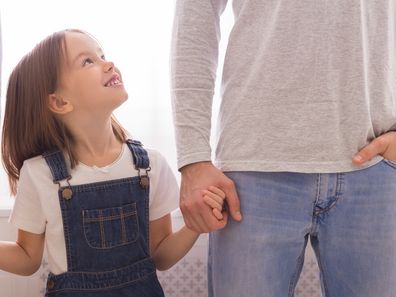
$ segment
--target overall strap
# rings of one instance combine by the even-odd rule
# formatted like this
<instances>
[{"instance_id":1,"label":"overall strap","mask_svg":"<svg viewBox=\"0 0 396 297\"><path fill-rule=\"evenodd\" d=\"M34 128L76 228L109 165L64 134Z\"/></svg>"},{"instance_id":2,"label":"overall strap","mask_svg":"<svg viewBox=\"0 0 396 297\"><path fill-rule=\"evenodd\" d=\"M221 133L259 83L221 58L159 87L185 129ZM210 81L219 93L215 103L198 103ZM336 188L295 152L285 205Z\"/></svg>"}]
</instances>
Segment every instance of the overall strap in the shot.
<instances>
[{"instance_id":1,"label":"overall strap","mask_svg":"<svg viewBox=\"0 0 396 297\"><path fill-rule=\"evenodd\" d=\"M148 188L149 186L149 179L148 172L151 170L150 165L148 154L146 150L144 149L142 144L140 141L128 139L126 142L132 154L133 158L134 165L136 170L138 170L138 174L140 181L140 185L144 188ZM145 174L141 174L141 170L145 170Z\"/></svg>"},{"instance_id":2,"label":"overall strap","mask_svg":"<svg viewBox=\"0 0 396 297\"><path fill-rule=\"evenodd\" d=\"M133 157L134 165L137 170L140 169L147 169L151 166L150 165L148 154L146 150L144 149L142 144L140 141L128 139L127 144L132 153Z\"/></svg>"},{"instance_id":3,"label":"overall strap","mask_svg":"<svg viewBox=\"0 0 396 297\"><path fill-rule=\"evenodd\" d=\"M71 177L68 171L64 156L62 152L58 150L54 151L52 151L44 153L43 156L52 173L54 183L58 183L62 180L66 179L70 179Z\"/></svg>"},{"instance_id":4,"label":"overall strap","mask_svg":"<svg viewBox=\"0 0 396 297\"><path fill-rule=\"evenodd\" d=\"M46 162L50 169L53 178L53 182L59 186L59 189L61 189L61 184L59 183L63 180L66 180L68 185L67 187L63 189L61 193L63 198L67 200L71 199L73 194L69 181L71 179L71 175L69 174L63 153L59 149L54 151L50 151L43 154Z\"/></svg>"}]
</instances>

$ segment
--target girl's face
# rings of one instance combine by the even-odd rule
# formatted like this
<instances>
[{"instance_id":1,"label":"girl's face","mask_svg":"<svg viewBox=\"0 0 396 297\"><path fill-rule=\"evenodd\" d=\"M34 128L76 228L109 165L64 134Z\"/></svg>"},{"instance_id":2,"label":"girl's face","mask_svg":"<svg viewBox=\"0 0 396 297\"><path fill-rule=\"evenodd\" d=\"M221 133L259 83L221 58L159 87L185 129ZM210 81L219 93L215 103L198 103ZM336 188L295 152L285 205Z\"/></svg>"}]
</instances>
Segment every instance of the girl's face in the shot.
<instances>
[{"instance_id":1,"label":"girl's face","mask_svg":"<svg viewBox=\"0 0 396 297\"><path fill-rule=\"evenodd\" d=\"M78 112L85 116L89 114L95 116L111 114L113 110L123 103L127 99L128 95L122 82L120 71L116 68L112 62L106 60L102 50L96 41L86 34L75 32L67 32L65 39L66 54L65 55L65 63L63 63L59 87L56 93L67 100L69 100L73 106L73 112Z\"/></svg>"}]
</instances>

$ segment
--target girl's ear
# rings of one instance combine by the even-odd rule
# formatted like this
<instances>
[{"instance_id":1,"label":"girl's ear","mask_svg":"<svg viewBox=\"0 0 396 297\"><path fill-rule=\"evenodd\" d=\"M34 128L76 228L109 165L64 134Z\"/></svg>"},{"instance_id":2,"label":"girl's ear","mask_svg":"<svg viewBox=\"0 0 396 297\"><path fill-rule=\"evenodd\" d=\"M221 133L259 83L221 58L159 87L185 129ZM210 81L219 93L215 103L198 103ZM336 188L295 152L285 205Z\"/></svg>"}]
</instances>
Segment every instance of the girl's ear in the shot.
<instances>
[{"instance_id":1,"label":"girl's ear","mask_svg":"<svg viewBox=\"0 0 396 297\"><path fill-rule=\"evenodd\" d=\"M66 114L72 111L74 108L70 101L59 96L54 93L55 94L50 94L48 97L48 106L51 111L57 114Z\"/></svg>"}]
</instances>

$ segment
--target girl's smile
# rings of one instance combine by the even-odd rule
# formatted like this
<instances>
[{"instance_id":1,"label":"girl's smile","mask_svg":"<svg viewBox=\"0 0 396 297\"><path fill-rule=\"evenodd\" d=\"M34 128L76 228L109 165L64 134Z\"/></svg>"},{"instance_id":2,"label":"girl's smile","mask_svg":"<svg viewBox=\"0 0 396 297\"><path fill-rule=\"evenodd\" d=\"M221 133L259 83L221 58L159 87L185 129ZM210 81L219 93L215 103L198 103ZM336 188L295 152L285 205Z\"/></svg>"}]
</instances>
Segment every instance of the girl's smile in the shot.
<instances>
[{"instance_id":1,"label":"girl's smile","mask_svg":"<svg viewBox=\"0 0 396 297\"><path fill-rule=\"evenodd\" d=\"M105 87L115 87L123 85L123 84L120 77L116 72L111 78L105 85Z\"/></svg>"}]
</instances>

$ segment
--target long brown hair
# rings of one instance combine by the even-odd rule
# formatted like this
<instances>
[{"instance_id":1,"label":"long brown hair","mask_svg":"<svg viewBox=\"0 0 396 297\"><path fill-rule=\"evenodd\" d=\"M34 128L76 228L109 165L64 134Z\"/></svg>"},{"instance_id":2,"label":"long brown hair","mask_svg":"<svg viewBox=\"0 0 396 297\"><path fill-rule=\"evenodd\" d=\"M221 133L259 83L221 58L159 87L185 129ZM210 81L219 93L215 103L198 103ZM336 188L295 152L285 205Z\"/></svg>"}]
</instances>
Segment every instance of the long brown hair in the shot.
<instances>
[{"instance_id":1,"label":"long brown hair","mask_svg":"<svg viewBox=\"0 0 396 297\"><path fill-rule=\"evenodd\" d=\"M11 73L8 83L1 147L3 164L8 176L12 196L16 194L17 183L23 162L28 159L50 150L57 149L63 150L70 158L72 168L78 164L74 147L74 137L67 128L48 108L48 96L56 91L59 84L62 63L65 58L65 36L67 32L77 32L91 36L83 31L72 29L66 29L52 34L36 45L29 53L24 56ZM117 138L121 141L126 141L126 132L112 115L112 128Z\"/></svg>"}]
</instances>

